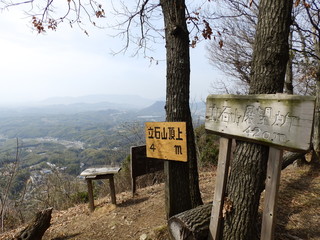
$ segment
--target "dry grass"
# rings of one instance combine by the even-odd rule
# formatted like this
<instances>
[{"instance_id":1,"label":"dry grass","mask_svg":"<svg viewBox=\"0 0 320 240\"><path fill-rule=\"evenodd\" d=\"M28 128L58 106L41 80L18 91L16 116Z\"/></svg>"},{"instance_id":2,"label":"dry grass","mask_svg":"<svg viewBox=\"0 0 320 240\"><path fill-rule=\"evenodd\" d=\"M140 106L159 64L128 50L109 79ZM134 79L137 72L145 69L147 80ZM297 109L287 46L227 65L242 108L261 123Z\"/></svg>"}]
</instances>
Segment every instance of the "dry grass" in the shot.
<instances>
[{"instance_id":1,"label":"dry grass","mask_svg":"<svg viewBox=\"0 0 320 240\"><path fill-rule=\"evenodd\" d=\"M54 211L52 221L52 225L47 231L43 240L92 240L101 240L140 239L140 237L148 237L145 239L163 240L168 239L164 206L164 184L157 184L137 190L138 195L132 198L131 192L124 192L117 194L117 206L110 204L111 200L108 196L98 200L95 203L97 207L93 213L90 213L86 204L82 204L64 211ZM278 218L276 230L276 240L320 240L320 172L308 166L299 168L290 167L282 172L278 206ZM201 192L205 203L212 200L214 187L215 173L212 168L200 172ZM0 239L9 239L17 230L0 235Z\"/></svg>"},{"instance_id":2,"label":"dry grass","mask_svg":"<svg viewBox=\"0 0 320 240\"><path fill-rule=\"evenodd\" d=\"M277 239L288 240L294 239L296 240L301 239L320 240L320 170L312 168L311 166L299 167L291 167L285 170L282 174L279 196L277 231Z\"/></svg>"}]
</instances>

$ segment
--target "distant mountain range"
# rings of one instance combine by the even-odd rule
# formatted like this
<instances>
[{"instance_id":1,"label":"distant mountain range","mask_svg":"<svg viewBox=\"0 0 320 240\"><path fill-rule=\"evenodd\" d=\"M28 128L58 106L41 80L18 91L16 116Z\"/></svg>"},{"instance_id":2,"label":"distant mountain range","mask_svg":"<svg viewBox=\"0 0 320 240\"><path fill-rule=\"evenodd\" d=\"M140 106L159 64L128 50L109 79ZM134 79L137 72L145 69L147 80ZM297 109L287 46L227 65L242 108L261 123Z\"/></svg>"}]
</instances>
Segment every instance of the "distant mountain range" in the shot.
<instances>
[{"instance_id":1,"label":"distant mountain range","mask_svg":"<svg viewBox=\"0 0 320 240\"><path fill-rule=\"evenodd\" d=\"M49 114L75 114L85 112L112 110L123 112L129 112L139 118L154 119L165 118L165 101L158 101L152 100L135 95L89 95L91 96L75 97L64 97L50 98L44 101L29 106L13 107L8 108L0 107L0 118L6 117L23 116L35 116ZM205 109L205 103L199 102L190 104L193 115L200 116L204 115Z\"/></svg>"},{"instance_id":2,"label":"distant mountain range","mask_svg":"<svg viewBox=\"0 0 320 240\"><path fill-rule=\"evenodd\" d=\"M42 105L59 105L63 104L64 105L77 104L81 103L82 104L98 104L96 103L102 104L100 103L109 104L114 104L118 105L123 106L123 107L128 106L128 108L141 108L146 107L150 105L156 101L154 100L153 100L141 97L137 95L85 95L87 96L73 97L61 97L49 98L43 101L39 102Z\"/></svg>"},{"instance_id":3,"label":"distant mountain range","mask_svg":"<svg viewBox=\"0 0 320 240\"><path fill-rule=\"evenodd\" d=\"M165 101L156 101L156 102L149 106L139 111L138 112L139 115L160 115L164 116L165 114Z\"/></svg>"}]
</instances>

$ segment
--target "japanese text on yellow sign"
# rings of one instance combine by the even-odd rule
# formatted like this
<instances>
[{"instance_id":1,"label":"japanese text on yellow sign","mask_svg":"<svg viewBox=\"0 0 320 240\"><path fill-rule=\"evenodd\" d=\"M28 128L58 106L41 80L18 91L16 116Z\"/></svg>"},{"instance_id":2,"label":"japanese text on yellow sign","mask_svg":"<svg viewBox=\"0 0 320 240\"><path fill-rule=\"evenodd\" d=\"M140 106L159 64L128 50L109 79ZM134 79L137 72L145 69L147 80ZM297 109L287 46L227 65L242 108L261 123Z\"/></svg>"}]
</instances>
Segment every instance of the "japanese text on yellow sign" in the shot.
<instances>
[{"instance_id":1,"label":"japanese text on yellow sign","mask_svg":"<svg viewBox=\"0 0 320 240\"><path fill-rule=\"evenodd\" d=\"M186 122L146 122L146 139L147 157L152 158L156 158L168 160L182 161L185 162L187 161L187 145Z\"/></svg>"}]
</instances>

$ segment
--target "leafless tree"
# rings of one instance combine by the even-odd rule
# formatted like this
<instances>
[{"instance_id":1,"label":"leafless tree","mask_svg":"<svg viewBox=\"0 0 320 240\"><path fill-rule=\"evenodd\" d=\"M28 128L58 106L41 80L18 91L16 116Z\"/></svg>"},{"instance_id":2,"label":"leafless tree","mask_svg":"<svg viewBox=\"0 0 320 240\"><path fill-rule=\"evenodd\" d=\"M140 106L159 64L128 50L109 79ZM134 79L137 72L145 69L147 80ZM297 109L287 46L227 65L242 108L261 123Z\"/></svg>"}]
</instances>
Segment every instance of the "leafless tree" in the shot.
<instances>
[{"instance_id":1,"label":"leafless tree","mask_svg":"<svg viewBox=\"0 0 320 240\"><path fill-rule=\"evenodd\" d=\"M250 7L248 1L240 0L228 1L219 4L219 11L212 15L208 14L208 19L214 19L213 25L215 29L220 29L217 40L211 42L207 45L208 57L211 64L224 72L228 76L232 78L232 80L236 80L237 84L243 83L247 85L250 84L250 73L254 40L255 28L257 21L257 5L253 1ZM230 91L231 87L228 87L228 91Z\"/></svg>"},{"instance_id":2,"label":"leafless tree","mask_svg":"<svg viewBox=\"0 0 320 240\"><path fill-rule=\"evenodd\" d=\"M9 207L10 199L10 192L15 178L18 172L20 160L20 150L19 141L20 140L16 139L16 149L15 156L14 160L2 169L2 174L5 179L6 179L4 188L2 190L1 188L0 196L1 210L0 208L1 218L1 228L3 232L4 230L4 221Z\"/></svg>"},{"instance_id":3,"label":"leafless tree","mask_svg":"<svg viewBox=\"0 0 320 240\"><path fill-rule=\"evenodd\" d=\"M257 15L257 5L259 1L230 0L219 5L221 9L220 13L216 12L211 18L215 19L215 29L221 29L219 41L215 41L208 44L209 59L212 65L223 71L226 75L231 77L231 81L248 85L250 82L250 73L252 57L252 53ZM292 14L292 22L290 38L290 56L287 69L285 92L290 93L294 93L304 95L316 95L316 74L317 63L316 50L314 42L316 27L312 26L317 24L314 13L319 7L318 1L296 1ZM228 91L232 91L231 83L224 83L219 85L227 86ZM308 18L313 15L313 20ZM215 84L215 91L218 84ZM307 13L306 6L310 14Z\"/></svg>"},{"instance_id":4,"label":"leafless tree","mask_svg":"<svg viewBox=\"0 0 320 240\"><path fill-rule=\"evenodd\" d=\"M133 146L137 146L145 144L145 135L144 124L141 122L138 121L134 122L126 122L120 125L120 129L119 127L118 133L121 137L126 139L128 143L129 143Z\"/></svg>"},{"instance_id":5,"label":"leafless tree","mask_svg":"<svg viewBox=\"0 0 320 240\"><path fill-rule=\"evenodd\" d=\"M303 24L297 25L296 24L296 28L300 31L304 33L304 40L306 40L302 42L303 49L302 47L301 52L306 59L307 69L307 73L305 77L310 81L313 81L313 90L315 91L316 99L315 114L314 123L313 140L314 158L320 159L320 110L319 112L320 106L320 14L319 16L320 8L320 2L315 0L311 0L309 1L305 0L301 1L297 0L295 3L296 6L302 5L305 13L302 20Z\"/></svg>"}]
</instances>

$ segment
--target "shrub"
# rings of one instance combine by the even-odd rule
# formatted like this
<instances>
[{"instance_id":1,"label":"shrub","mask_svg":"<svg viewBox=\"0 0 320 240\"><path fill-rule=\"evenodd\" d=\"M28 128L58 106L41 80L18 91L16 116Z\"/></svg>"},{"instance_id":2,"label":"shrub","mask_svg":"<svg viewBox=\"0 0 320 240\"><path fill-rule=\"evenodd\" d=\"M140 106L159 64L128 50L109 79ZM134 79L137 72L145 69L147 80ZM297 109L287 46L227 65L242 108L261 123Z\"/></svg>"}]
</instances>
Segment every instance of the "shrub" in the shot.
<instances>
[{"instance_id":1,"label":"shrub","mask_svg":"<svg viewBox=\"0 0 320 240\"><path fill-rule=\"evenodd\" d=\"M201 125L195 129L196 142L197 150L198 161L200 166L218 165L217 164L218 160L219 148L218 140L218 136L206 132L205 127L204 125Z\"/></svg>"},{"instance_id":2,"label":"shrub","mask_svg":"<svg viewBox=\"0 0 320 240\"><path fill-rule=\"evenodd\" d=\"M71 198L72 198L72 202L75 204L86 203L89 201L89 196L87 191L79 191L81 192L77 192L73 194Z\"/></svg>"}]
</instances>

